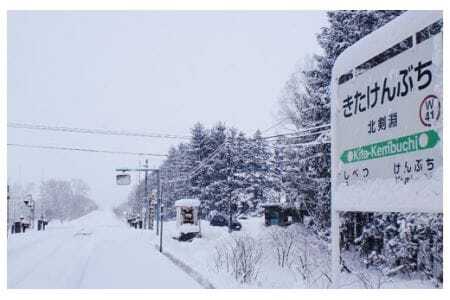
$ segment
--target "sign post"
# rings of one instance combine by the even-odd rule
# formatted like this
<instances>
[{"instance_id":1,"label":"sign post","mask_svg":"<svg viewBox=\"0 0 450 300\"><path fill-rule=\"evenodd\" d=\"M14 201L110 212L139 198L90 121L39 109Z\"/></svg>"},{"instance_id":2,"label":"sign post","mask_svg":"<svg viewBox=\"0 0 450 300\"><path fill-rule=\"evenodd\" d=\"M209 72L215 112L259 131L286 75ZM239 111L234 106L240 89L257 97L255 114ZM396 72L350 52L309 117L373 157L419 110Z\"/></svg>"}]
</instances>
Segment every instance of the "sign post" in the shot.
<instances>
[{"instance_id":1,"label":"sign post","mask_svg":"<svg viewBox=\"0 0 450 300\"><path fill-rule=\"evenodd\" d=\"M145 181L144 192L145 194L143 203L148 207L145 207L144 220L144 228L153 229L153 224L150 225L150 222L152 211L151 203L149 194L147 190L147 180L148 172L152 172L156 173L157 181L157 205L159 209L161 203L160 194L160 169L154 169L148 168L148 160L146 160L144 168L138 168L134 169L130 168L117 168L115 172L123 172L116 175L116 181L117 185L129 185L131 182L131 176L127 172L145 172ZM157 226L156 235L158 235L159 229L159 219L157 219ZM157 218L159 218L159 212L157 209Z\"/></svg>"},{"instance_id":2,"label":"sign post","mask_svg":"<svg viewBox=\"0 0 450 300\"><path fill-rule=\"evenodd\" d=\"M369 212L419 212L438 213L442 212L442 143L443 136L442 115L442 56L442 12L434 11L412 11L403 14L384 26L360 40L341 54L334 65L332 77L332 225L333 269L335 287L337 288L340 271L340 212L348 211Z\"/></svg>"}]
</instances>

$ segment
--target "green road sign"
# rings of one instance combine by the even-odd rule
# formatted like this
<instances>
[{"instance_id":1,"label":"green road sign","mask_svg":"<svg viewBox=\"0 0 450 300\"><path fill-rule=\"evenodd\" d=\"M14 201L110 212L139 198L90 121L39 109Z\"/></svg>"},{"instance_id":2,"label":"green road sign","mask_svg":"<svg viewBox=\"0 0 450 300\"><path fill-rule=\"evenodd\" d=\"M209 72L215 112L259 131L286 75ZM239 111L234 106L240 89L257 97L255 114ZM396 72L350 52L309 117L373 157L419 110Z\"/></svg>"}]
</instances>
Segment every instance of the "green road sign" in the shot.
<instances>
[{"instance_id":1,"label":"green road sign","mask_svg":"<svg viewBox=\"0 0 450 300\"><path fill-rule=\"evenodd\" d=\"M422 150L433 148L437 144L440 139L438 133L434 130L428 130L430 131L421 132L414 134L367 145L362 146L344 151L340 157L343 163L349 163L367 160L374 159Z\"/></svg>"}]
</instances>

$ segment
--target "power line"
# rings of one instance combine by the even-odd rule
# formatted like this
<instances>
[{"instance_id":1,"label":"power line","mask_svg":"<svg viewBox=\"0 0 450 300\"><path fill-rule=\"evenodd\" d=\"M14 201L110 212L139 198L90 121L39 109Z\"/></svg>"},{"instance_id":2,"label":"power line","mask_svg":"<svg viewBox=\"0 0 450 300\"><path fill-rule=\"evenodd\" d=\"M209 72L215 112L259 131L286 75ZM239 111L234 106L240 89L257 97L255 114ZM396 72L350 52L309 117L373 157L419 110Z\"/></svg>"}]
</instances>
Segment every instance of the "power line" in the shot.
<instances>
[{"instance_id":1,"label":"power line","mask_svg":"<svg viewBox=\"0 0 450 300\"><path fill-rule=\"evenodd\" d=\"M286 118L284 118L280 120L276 123L269 127L261 131L261 134L268 132L271 130L276 128L281 125L287 120L288 120L287 116Z\"/></svg>"},{"instance_id":2,"label":"power line","mask_svg":"<svg viewBox=\"0 0 450 300\"><path fill-rule=\"evenodd\" d=\"M179 139L189 139L190 137L186 136L170 134L149 133L141 132L134 132L122 130L93 129L83 128L68 127L56 126L37 124L21 123L15 122L8 122L8 127L13 128L36 130L54 131L78 133L87 134L112 135L119 136L130 136L150 138L156 138Z\"/></svg>"},{"instance_id":3,"label":"power line","mask_svg":"<svg viewBox=\"0 0 450 300\"><path fill-rule=\"evenodd\" d=\"M281 134L270 136L262 137L267 140L281 137L296 138L314 135L326 132L330 130L331 125L329 124L319 126L310 128L290 133ZM302 134L302 133L306 133L307 134ZM310 132L313 131L315 132Z\"/></svg>"},{"instance_id":4,"label":"power line","mask_svg":"<svg viewBox=\"0 0 450 300\"><path fill-rule=\"evenodd\" d=\"M181 175L180 178L175 179L164 182L167 183L173 183L182 181L186 181L198 175L199 171L205 167L207 163L217 155L224 147L228 142L227 140L220 145L206 158L201 161L189 174L185 175ZM288 135L295 134L297 135L289 138L297 138L314 135L321 134L325 132L329 131L329 128L330 124L326 124L324 125L318 126L306 129L292 133L278 135L274 136L264 137L262 138L267 140L276 137L285 137ZM320 144L326 144L330 142L317 142L311 143L307 143L307 147L308 146ZM307 133L302 135L298 135L299 133L311 131L312 130L319 130L312 133ZM248 140L255 140L253 137ZM301 145L300 143L295 145Z\"/></svg>"},{"instance_id":5,"label":"power line","mask_svg":"<svg viewBox=\"0 0 450 300\"><path fill-rule=\"evenodd\" d=\"M208 162L216 156L228 142L229 141L225 141L216 148L209 156L204 159L195 167L186 175L180 175L178 179L171 180L167 181L164 182L166 183L172 183L189 180L195 177L198 173L206 164Z\"/></svg>"},{"instance_id":6,"label":"power line","mask_svg":"<svg viewBox=\"0 0 450 300\"><path fill-rule=\"evenodd\" d=\"M59 146L37 145L24 144L20 144L8 143L7 146L19 147L28 148L45 149L54 150L77 151L86 152L99 153L116 154L127 155L148 156L167 157L167 155L165 154L146 153L140 152L113 151L109 150L104 150L88 148L67 147Z\"/></svg>"}]
</instances>

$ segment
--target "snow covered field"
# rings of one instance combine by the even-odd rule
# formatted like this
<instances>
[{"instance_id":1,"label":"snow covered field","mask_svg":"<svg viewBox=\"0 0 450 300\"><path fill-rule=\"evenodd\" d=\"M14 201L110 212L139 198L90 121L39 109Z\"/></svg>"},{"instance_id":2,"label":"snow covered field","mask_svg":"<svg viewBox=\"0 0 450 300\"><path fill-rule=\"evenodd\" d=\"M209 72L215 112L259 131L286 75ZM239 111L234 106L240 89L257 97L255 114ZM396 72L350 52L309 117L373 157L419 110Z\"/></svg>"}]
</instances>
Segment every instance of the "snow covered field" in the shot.
<instances>
[{"instance_id":1,"label":"snow covered field","mask_svg":"<svg viewBox=\"0 0 450 300\"><path fill-rule=\"evenodd\" d=\"M148 233L140 230L131 230L127 225L116 218L111 212L103 211L95 211L75 221L62 224L50 223L47 231L36 232L30 231L24 234L11 235L8 239L8 271L7 284L8 288L202 288L199 284L165 257L158 253L148 241Z\"/></svg>"},{"instance_id":2,"label":"snow covered field","mask_svg":"<svg viewBox=\"0 0 450 300\"><path fill-rule=\"evenodd\" d=\"M226 227L211 227L207 221L202 222L202 238L196 238L189 242L180 242L173 238L177 233L174 221L164 222L163 256L157 250L159 240L154 231L136 230L107 211L95 211L79 219L64 223L52 222L44 233L31 231L24 234L11 235L8 239L8 288L212 288L331 288L330 250L327 242L320 240L302 225L298 224L284 228L276 226L268 227L264 226L262 218L250 218L246 220L240 220L243 226L242 231L229 234ZM345 258L354 274L343 273L338 286L344 288L433 288L432 282L417 278L383 277L375 270L366 270L357 264L359 258L351 257L347 253ZM244 267L251 276L245 277L247 273L232 273L237 264ZM233 260L230 250L234 253L244 253L244 258ZM245 245L243 249L232 245Z\"/></svg>"},{"instance_id":3,"label":"snow covered field","mask_svg":"<svg viewBox=\"0 0 450 300\"><path fill-rule=\"evenodd\" d=\"M202 221L202 238L196 238L189 242L180 242L172 238L177 235L174 220L164 223L164 230L163 251L168 252L183 261L205 277L217 288L304 288L309 284L303 280L300 272L296 271L295 261L301 251L292 251L288 260L291 267L282 267L278 265L276 252L271 243L271 232L285 228L277 227L266 227L263 223L263 218L250 218L246 220L239 220L244 228L239 232L233 232L230 237L227 227L217 227L209 226L209 222ZM262 256L256 267L257 275L254 281L242 283L223 268L217 268L216 263L217 249L222 249L232 242L233 238L255 239L257 245L262 251ZM313 263L317 266L322 265L326 270L329 266L329 255L316 255L320 253L328 253L328 247L324 242L320 241L309 233L300 225L295 225L297 233L302 233L303 236L297 235L298 241L298 249L304 249L305 241L308 245L307 250L313 253L310 258L312 267ZM320 278L314 284L318 287L328 287L327 278ZM159 240L155 240L155 244L159 244ZM314 274L317 278L320 274Z\"/></svg>"},{"instance_id":4,"label":"snow covered field","mask_svg":"<svg viewBox=\"0 0 450 300\"><path fill-rule=\"evenodd\" d=\"M250 218L246 220L240 220L243 226L241 232L233 232L230 237L226 227L215 227L209 226L209 222L202 221L202 238L196 238L189 242L180 242L172 238L177 235L176 227L174 221L165 222L164 228L163 251L169 253L185 263L204 277L216 288L334 288L331 284L331 251L328 243L319 239L300 223L284 228L276 226L266 227L262 218ZM234 239L241 237L248 239L255 239L257 245L262 251L262 256L256 267L258 276L250 282L243 283L240 278L237 279L223 268L217 268L217 249L222 249ZM359 257L345 256L351 263L352 274L342 273L338 287L344 288L434 288L432 281L417 278L409 278L397 276L391 277L381 276L378 271L371 269L365 269L359 262ZM286 250L291 237L295 240L283 267L278 263L277 248L273 245L274 238L278 238L277 242L285 245ZM159 245L159 239L154 238L155 245ZM279 231L286 233L280 235Z\"/></svg>"}]
</instances>

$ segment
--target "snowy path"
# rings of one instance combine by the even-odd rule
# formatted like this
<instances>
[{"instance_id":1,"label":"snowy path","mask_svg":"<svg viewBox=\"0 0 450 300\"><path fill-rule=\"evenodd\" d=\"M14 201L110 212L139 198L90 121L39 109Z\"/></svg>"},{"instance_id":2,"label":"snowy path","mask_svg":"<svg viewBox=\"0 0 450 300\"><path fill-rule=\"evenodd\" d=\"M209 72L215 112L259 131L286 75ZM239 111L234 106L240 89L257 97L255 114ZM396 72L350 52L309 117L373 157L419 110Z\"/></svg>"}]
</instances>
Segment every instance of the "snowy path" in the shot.
<instances>
[{"instance_id":1,"label":"snowy path","mask_svg":"<svg viewBox=\"0 0 450 300\"><path fill-rule=\"evenodd\" d=\"M148 232L131 229L115 218L112 213L101 211L96 211L80 219L63 226L50 227L44 232L32 232L10 236L8 240L8 288L203 288L199 284L182 270L171 262L168 258L158 253L148 239L151 237Z\"/></svg>"}]
</instances>

